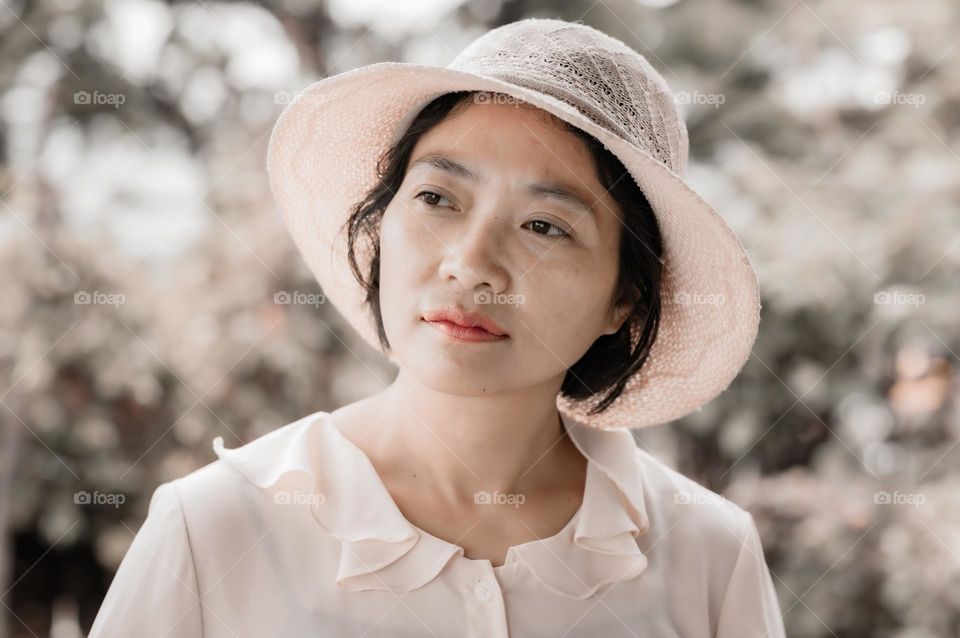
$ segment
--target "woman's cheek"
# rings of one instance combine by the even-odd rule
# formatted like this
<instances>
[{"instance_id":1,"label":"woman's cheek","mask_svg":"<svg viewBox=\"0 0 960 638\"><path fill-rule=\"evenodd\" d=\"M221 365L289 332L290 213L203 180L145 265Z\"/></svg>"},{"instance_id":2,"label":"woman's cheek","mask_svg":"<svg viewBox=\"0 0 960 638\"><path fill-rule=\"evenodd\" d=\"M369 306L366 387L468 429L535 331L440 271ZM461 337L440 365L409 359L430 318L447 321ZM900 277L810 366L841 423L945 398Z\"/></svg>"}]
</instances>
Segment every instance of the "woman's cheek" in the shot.
<instances>
[{"instance_id":1,"label":"woman's cheek","mask_svg":"<svg viewBox=\"0 0 960 638\"><path fill-rule=\"evenodd\" d=\"M436 249L442 229L430 216L410 207L398 206L396 210L391 211L392 215L389 220L385 219L384 223L389 225L388 232L396 246L404 246L408 250L417 250L419 254L432 254Z\"/></svg>"},{"instance_id":2,"label":"woman's cheek","mask_svg":"<svg viewBox=\"0 0 960 638\"><path fill-rule=\"evenodd\" d=\"M389 266L389 270L402 269L408 266L411 258L420 248L417 244L417 234L411 224L415 224L404 209L388 210L384 217L380 231L381 253L381 267Z\"/></svg>"}]
</instances>

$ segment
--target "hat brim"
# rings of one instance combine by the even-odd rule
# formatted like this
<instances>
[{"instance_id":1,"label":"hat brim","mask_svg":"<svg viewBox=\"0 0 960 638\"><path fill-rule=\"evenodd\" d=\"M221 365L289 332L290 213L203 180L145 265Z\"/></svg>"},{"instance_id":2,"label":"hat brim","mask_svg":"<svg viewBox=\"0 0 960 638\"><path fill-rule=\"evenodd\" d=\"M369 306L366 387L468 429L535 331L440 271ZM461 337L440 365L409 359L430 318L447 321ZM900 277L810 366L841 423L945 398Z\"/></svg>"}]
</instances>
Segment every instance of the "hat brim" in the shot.
<instances>
[{"instance_id":1,"label":"hat brim","mask_svg":"<svg viewBox=\"0 0 960 638\"><path fill-rule=\"evenodd\" d=\"M355 206L376 182L378 160L426 103L445 92L475 90L509 94L553 114L594 136L626 166L656 213L664 244L661 327L642 370L629 380L621 396L602 414L587 415L599 399L573 402L558 395L557 408L579 422L598 428L635 428L668 422L693 412L725 390L746 361L757 334L761 308L758 278L738 238L712 207L677 174L643 150L619 138L562 101L504 81L447 68L395 62L372 64L315 82L299 94L282 112L268 141L267 170L273 198L299 250L327 298L369 345L381 353L375 325L347 261L347 237L341 230Z\"/></svg>"}]
</instances>

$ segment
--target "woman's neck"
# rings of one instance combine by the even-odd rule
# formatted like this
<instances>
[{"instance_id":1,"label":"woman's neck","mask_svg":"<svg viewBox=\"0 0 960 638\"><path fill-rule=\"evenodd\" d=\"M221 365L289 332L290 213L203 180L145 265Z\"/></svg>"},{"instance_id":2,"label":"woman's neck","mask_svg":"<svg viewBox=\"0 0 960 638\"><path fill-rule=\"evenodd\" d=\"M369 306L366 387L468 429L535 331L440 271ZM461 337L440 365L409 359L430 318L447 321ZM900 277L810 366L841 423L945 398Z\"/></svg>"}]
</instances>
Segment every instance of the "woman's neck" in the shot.
<instances>
[{"instance_id":1,"label":"woman's neck","mask_svg":"<svg viewBox=\"0 0 960 638\"><path fill-rule=\"evenodd\" d=\"M576 481L586 461L566 432L555 406L556 391L539 402L532 400L529 392L515 398L499 396L465 397L446 395L417 384L408 384L400 380L381 392L354 405L362 416L351 429L356 442L379 468L390 468L390 473L416 479L425 491L453 506L473 504L480 494L499 494L501 498L520 498L576 490L579 486Z\"/></svg>"}]
</instances>

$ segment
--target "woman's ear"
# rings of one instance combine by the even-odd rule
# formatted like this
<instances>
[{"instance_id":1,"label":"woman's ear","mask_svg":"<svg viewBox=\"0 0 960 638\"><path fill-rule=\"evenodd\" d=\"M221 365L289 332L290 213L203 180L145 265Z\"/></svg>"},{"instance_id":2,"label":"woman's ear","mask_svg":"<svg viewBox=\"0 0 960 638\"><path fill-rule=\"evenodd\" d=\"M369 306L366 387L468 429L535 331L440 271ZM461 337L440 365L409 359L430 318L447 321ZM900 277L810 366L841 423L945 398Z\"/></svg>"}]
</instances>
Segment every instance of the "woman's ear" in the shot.
<instances>
[{"instance_id":1,"label":"woman's ear","mask_svg":"<svg viewBox=\"0 0 960 638\"><path fill-rule=\"evenodd\" d=\"M614 334L619 331L629 314L631 304L624 302L614 306L611 316L610 321L604 334Z\"/></svg>"}]
</instances>

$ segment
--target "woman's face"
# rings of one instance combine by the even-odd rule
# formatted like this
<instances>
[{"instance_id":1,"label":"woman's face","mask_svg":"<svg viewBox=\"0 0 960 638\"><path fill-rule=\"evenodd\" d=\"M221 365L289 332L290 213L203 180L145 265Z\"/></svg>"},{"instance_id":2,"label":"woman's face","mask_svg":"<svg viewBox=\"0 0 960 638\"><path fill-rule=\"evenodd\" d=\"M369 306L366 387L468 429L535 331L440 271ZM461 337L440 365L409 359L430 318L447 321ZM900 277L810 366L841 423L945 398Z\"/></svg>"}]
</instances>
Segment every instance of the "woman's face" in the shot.
<instances>
[{"instance_id":1,"label":"woman's face","mask_svg":"<svg viewBox=\"0 0 960 638\"><path fill-rule=\"evenodd\" d=\"M625 308L615 308L613 296L618 273L620 232L619 207L599 183L589 150L575 135L562 129L546 113L528 105L474 102L432 128L414 146L403 182L384 214L381 231L380 298L384 329L401 368L438 392L468 396L518 390L531 385L555 383L558 389L568 368L577 361L600 335L617 331L623 321ZM507 337L491 341L458 341L422 318L432 310L451 306L484 314L498 324ZM570 191L575 197L560 196L558 190Z\"/></svg>"}]
</instances>

